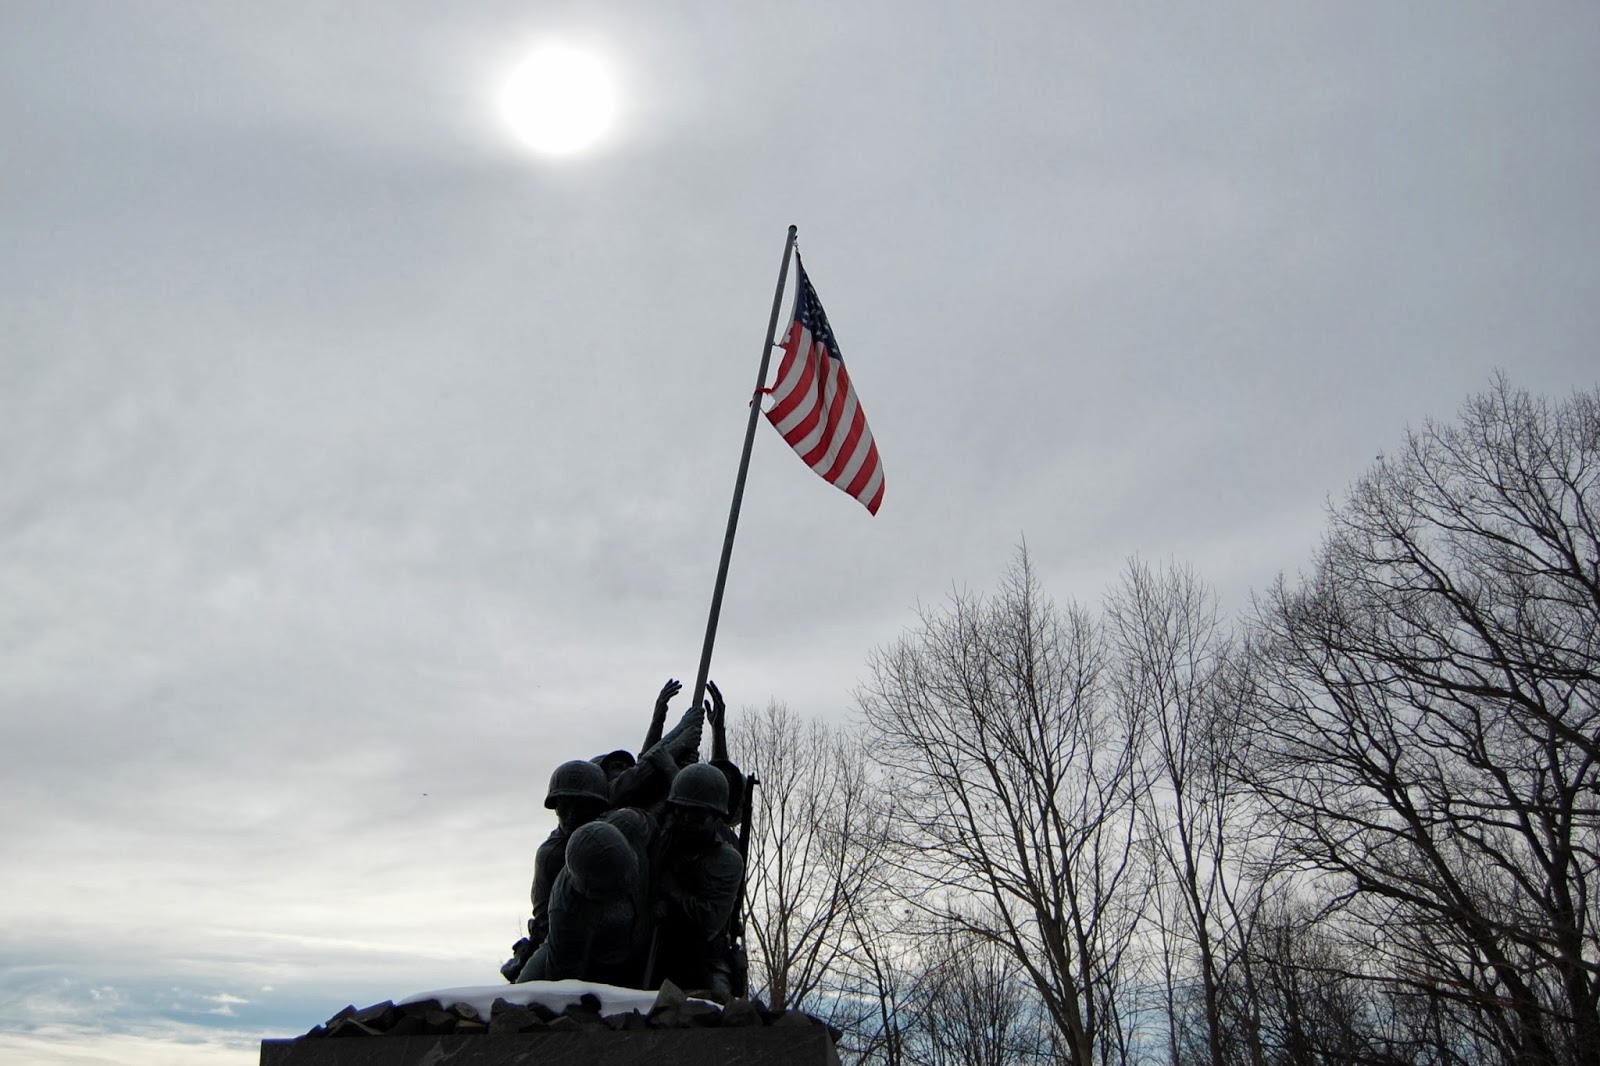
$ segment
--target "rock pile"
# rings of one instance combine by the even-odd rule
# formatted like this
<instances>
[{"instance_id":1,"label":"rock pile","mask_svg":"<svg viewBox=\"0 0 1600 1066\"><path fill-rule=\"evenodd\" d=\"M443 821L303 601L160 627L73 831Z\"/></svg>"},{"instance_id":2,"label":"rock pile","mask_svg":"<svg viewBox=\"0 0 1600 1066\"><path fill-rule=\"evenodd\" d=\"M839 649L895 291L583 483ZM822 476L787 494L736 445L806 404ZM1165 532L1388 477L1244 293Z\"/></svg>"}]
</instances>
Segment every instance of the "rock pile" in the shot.
<instances>
[{"instance_id":1,"label":"rock pile","mask_svg":"<svg viewBox=\"0 0 1600 1066\"><path fill-rule=\"evenodd\" d=\"M709 1001L691 998L667 981L647 1012L633 1010L603 1015L600 997L588 993L558 1011L541 1003L518 1004L497 997L486 1019L473 1004L429 999L399 1004L387 1001L360 1009L348 1006L298 1039L382 1036L497 1035L541 1032L630 1031L653 1029L787 1027L823 1028L836 1043L841 1031L812 1016L795 1010L773 1012L756 999L735 999L722 1008Z\"/></svg>"}]
</instances>

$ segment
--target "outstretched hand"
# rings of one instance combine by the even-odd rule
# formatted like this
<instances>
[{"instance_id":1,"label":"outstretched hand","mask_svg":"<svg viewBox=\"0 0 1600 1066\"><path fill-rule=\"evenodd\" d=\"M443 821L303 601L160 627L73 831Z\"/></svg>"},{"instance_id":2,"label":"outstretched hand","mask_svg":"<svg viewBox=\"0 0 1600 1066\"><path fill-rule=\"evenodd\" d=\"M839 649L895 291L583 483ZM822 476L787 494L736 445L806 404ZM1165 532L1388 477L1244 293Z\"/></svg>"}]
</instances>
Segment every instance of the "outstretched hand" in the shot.
<instances>
[{"instance_id":1,"label":"outstretched hand","mask_svg":"<svg viewBox=\"0 0 1600 1066\"><path fill-rule=\"evenodd\" d=\"M669 678L659 692L655 706L658 711L664 712L670 699L679 693L683 687L681 681Z\"/></svg>"},{"instance_id":2,"label":"outstretched hand","mask_svg":"<svg viewBox=\"0 0 1600 1066\"><path fill-rule=\"evenodd\" d=\"M724 729L726 725L726 705L720 692L714 682L708 680L706 688L711 698L705 701L704 706L706 722L710 724L714 730Z\"/></svg>"}]
</instances>

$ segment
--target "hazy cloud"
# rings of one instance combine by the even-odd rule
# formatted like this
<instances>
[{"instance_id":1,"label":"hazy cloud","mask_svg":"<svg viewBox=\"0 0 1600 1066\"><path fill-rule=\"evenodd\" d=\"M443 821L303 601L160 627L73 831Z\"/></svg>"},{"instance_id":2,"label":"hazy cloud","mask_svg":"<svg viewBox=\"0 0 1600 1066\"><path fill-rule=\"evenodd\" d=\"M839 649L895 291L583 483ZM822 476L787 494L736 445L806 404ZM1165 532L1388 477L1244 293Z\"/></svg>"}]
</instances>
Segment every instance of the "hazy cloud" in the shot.
<instances>
[{"instance_id":1,"label":"hazy cloud","mask_svg":"<svg viewBox=\"0 0 1600 1066\"><path fill-rule=\"evenodd\" d=\"M713 672L737 706L783 698L803 712L845 717L866 655L954 585L988 586L1024 536L1051 593L1094 603L1129 554L1191 561L1233 607L1316 545L1324 504L1423 417L1447 417L1499 367L1536 392L1592 386L1600 311L1597 11L1574 5L1347 4L1313 10L1269 6L871 5L579 4L109 5L11 3L0 16L0 222L0 723L2 1055L41 1061L252 1061L259 1036L299 1033L347 1003L489 981L521 923L547 772L559 760L637 742L662 679L692 676L785 225L793 222L882 450L889 488L877 519L803 468L761 427ZM618 68L625 114L603 149L556 165L521 152L493 113L495 81L541 33L596 47Z\"/></svg>"}]
</instances>

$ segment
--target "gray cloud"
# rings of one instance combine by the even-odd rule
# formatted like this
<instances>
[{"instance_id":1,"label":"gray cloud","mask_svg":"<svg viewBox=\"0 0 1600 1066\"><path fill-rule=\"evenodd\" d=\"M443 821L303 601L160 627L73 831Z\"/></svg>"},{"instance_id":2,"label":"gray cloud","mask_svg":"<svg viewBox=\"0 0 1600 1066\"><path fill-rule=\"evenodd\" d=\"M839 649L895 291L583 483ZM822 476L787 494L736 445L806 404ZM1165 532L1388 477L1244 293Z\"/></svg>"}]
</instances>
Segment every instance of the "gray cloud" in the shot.
<instances>
[{"instance_id":1,"label":"gray cloud","mask_svg":"<svg viewBox=\"0 0 1600 1066\"><path fill-rule=\"evenodd\" d=\"M766 429L758 439L714 673L738 705L780 698L805 711L845 717L866 655L954 585L987 586L1024 536L1053 594L1094 603L1129 554L1192 561L1233 606L1315 546L1324 504L1421 418L1448 416L1499 367L1528 388L1557 394L1595 381L1600 148L1592 127L1600 14L1574 5L1345 5L1324 9L920 5L729 5L284 4L258 9L33 3L0 14L0 223L0 748L8 753L0 837L0 994L12 1008L0 1048L58 1060L247 1061L253 1034L303 1030L344 1004L489 979L519 926L546 773L557 760L636 742L660 680L693 673L784 225L793 222L884 455L889 494L876 519L802 468ZM556 166L518 151L492 113L494 80L541 31L587 40L617 62L627 103L617 135L601 151ZM95 1033L64 1034L73 1004L97 992L111 1005Z\"/></svg>"}]
</instances>

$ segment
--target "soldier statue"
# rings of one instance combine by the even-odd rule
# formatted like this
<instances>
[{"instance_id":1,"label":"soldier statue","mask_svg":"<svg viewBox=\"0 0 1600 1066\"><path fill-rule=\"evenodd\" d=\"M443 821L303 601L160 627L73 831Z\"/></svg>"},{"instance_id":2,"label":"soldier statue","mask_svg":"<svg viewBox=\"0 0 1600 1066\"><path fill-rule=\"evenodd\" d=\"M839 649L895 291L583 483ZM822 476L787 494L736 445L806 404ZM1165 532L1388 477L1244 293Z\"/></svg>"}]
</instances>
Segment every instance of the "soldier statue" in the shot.
<instances>
[{"instance_id":1,"label":"soldier statue","mask_svg":"<svg viewBox=\"0 0 1600 1066\"><path fill-rule=\"evenodd\" d=\"M681 683L671 678L659 693L640 756L624 751L562 763L552 775L545 805L557 813L558 827L537 851L528 936L518 942L500 972L512 982L574 978L631 986L656 987L663 978L726 1000L741 982L733 918L743 886L743 844L729 826L737 824L746 781L726 752L727 706L715 684L706 685L712 698L688 711L671 731L663 733L669 700L681 690ZM699 763L699 744L705 722L713 726L713 749L710 763Z\"/></svg>"},{"instance_id":2,"label":"soldier statue","mask_svg":"<svg viewBox=\"0 0 1600 1066\"><path fill-rule=\"evenodd\" d=\"M727 934L743 874L743 862L736 846L727 839L728 783L721 769L698 763L682 769L672 782L666 819L652 848L652 917L656 924L656 974L647 975L647 987L666 977L685 989L708 990L725 1001L731 994L731 958Z\"/></svg>"},{"instance_id":3,"label":"soldier statue","mask_svg":"<svg viewBox=\"0 0 1600 1066\"><path fill-rule=\"evenodd\" d=\"M513 956L502 967L501 972L509 980L515 980L533 953L542 945L549 933L548 905L555 881L565 864L567 845L575 831L604 814L611 805L609 784L602 769L592 761L572 760L558 766L552 774L544 805L557 813L558 825L537 851L531 892L532 916L527 923L528 935L513 945Z\"/></svg>"},{"instance_id":4,"label":"soldier statue","mask_svg":"<svg viewBox=\"0 0 1600 1066\"><path fill-rule=\"evenodd\" d=\"M637 980L648 943L644 864L645 840L641 834L633 838L610 819L590 822L576 830L568 841L566 863L554 883L549 903L550 933L517 977L518 982L571 978L627 986Z\"/></svg>"}]
</instances>

